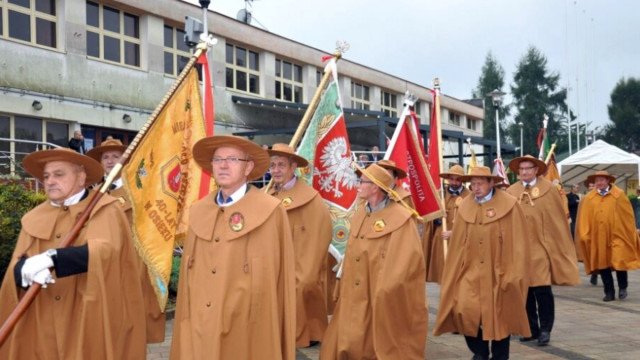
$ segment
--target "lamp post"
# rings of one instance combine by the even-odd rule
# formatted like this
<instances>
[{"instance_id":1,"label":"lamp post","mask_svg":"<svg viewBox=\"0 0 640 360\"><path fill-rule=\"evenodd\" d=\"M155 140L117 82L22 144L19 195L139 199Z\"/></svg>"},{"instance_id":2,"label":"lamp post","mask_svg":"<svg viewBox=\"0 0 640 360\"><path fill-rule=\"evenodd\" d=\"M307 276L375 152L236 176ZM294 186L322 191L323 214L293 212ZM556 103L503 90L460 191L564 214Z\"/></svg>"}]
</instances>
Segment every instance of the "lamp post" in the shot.
<instances>
[{"instance_id":1,"label":"lamp post","mask_svg":"<svg viewBox=\"0 0 640 360\"><path fill-rule=\"evenodd\" d=\"M523 126L524 126L523 122L519 122L518 124L520 128L520 155L522 158L523 154Z\"/></svg>"},{"instance_id":2,"label":"lamp post","mask_svg":"<svg viewBox=\"0 0 640 360\"><path fill-rule=\"evenodd\" d=\"M499 121L499 106L501 105L502 99L505 94L498 89L496 89L486 95L491 97L496 113L495 124L496 122L496 131L497 153L497 158L501 158L500 134Z\"/></svg>"}]
</instances>

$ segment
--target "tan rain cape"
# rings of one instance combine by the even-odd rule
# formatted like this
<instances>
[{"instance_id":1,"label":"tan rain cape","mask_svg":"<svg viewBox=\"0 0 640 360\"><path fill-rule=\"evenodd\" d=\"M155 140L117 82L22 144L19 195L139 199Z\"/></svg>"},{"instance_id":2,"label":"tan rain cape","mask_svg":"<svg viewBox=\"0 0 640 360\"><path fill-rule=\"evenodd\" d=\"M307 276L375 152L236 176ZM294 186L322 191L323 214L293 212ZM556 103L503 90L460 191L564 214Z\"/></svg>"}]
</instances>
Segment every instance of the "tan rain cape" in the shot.
<instances>
[{"instance_id":1,"label":"tan rain cape","mask_svg":"<svg viewBox=\"0 0 640 360\"><path fill-rule=\"evenodd\" d=\"M475 203L473 196L468 196L461 202L450 242L448 256L443 271L440 300L434 334L439 335L449 332L458 332L464 335L475 337L481 324L484 340L501 340L512 334L531 336L525 308L528 290L529 252L529 242L526 238L525 217L515 198L503 191L495 190L492 199L483 204Z\"/></svg>"},{"instance_id":2,"label":"tan rain cape","mask_svg":"<svg viewBox=\"0 0 640 360\"><path fill-rule=\"evenodd\" d=\"M0 349L0 359L7 360L39 359L44 360L76 360L97 359L114 360L146 358L144 307L139 279L135 276L138 272L138 262L125 216L114 198L104 195L94 209L89 219L72 246L88 245L89 259L88 272L62 278L56 278L56 282L40 292ZM92 197L92 192L88 197L73 206L55 207L47 201L25 214L22 220L22 229L0 292L0 322L4 321L17 304L24 291L16 287L13 270L16 263L22 255L33 256L55 247L71 228Z\"/></svg>"},{"instance_id":3,"label":"tan rain cape","mask_svg":"<svg viewBox=\"0 0 640 360\"><path fill-rule=\"evenodd\" d=\"M578 213L575 234L587 274L600 269L612 268L616 270L632 270L640 268L640 246L635 226L634 214L629 200L621 189L611 183L611 191L604 196L600 195L596 188L583 197Z\"/></svg>"},{"instance_id":4,"label":"tan rain cape","mask_svg":"<svg viewBox=\"0 0 640 360\"><path fill-rule=\"evenodd\" d=\"M435 226L430 222L428 235L424 237L424 243L423 248L426 264L426 281L431 282L440 283L444 265L444 241L442 237L443 226ZM463 186L460 196L454 196L445 190L445 205L447 228L450 232L452 230L457 211L458 206L462 200L471 193L467 188Z\"/></svg>"},{"instance_id":5,"label":"tan rain cape","mask_svg":"<svg viewBox=\"0 0 640 360\"><path fill-rule=\"evenodd\" d=\"M162 343L165 339L165 328L166 316L161 311L156 295L152 286L147 267L140 256L138 256L139 266L139 276L141 283L145 306L146 321L147 343ZM132 224L132 208L125 191L123 187L110 191L109 194L117 199L127 218L130 225Z\"/></svg>"},{"instance_id":6,"label":"tan rain cape","mask_svg":"<svg viewBox=\"0 0 640 360\"><path fill-rule=\"evenodd\" d=\"M392 200L386 208L368 215L364 206L355 213L351 222L351 232L343 262L343 271L340 283L340 293L336 310L327 330L321 349L320 360L373 359L392 359L400 360L423 359L426 341L428 318L424 280L424 261L418 233L410 212Z\"/></svg>"},{"instance_id":7,"label":"tan rain cape","mask_svg":"<svg viewBox=\"0 0 640 360\"><path fill-rule=\"evenodd\" d=\"M326 278L328 250L332 237L332 224L327 205L321 197L318 192L301 180L296 180L295 184L291 189L277 192L273 188L270 194L279 199L286 210L293 237L293 244L295 259L296 291L296 347L308 347L311 340L321 341L328 324Z\"/></svg>"},{"instance_id":8,"label":"tan rain cape","mask_svg":"<svg viewBox=\"0 0 640 360\"><path fill-rule=\"evenodd\" d=\"M279 201L251 186L248 192L237 202L227 207L219 207L215 201L216 193L212 193L192 205L188 233L184 243L171 353L171 360L191 360L202 359L213 360L250 359L295 360L295 281L293 249L289 224L286 213Z\"/></svg>"},{"instance_id":9,"label":"tan rain cape","mask_svg":"<svg viewBox=\"0 0 640 360\"><path fill-rule=\"evenodd\" d=\"M507 189L507 193L517 198L526 219L527 228L526 232L530 234L531 243L529 281L530 287L553 285L576 285L580 283L580 278L575 249L571 235L566 213L563 207L563 200L567 196L561 196L554 185L543 177L539 176L534 186L529 189L527 195L521 181L516 182Z\"/></svg>"}]
</instances>

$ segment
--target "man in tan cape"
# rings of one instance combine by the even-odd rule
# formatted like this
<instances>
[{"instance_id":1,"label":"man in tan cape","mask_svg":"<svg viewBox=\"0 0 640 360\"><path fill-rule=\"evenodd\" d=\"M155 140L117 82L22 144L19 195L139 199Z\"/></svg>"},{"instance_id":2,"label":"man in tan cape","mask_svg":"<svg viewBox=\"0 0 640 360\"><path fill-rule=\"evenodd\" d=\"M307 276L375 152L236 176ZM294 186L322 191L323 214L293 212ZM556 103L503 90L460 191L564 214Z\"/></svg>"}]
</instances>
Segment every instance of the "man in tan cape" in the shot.
<instances>
[{"instance_id":1,"label":"man in tan cape","mask_svg":"<svg viewBox=\"0 0 640 360\"><path fill-rule=\"evenodd\" d=\"M442 219L438 219L433 222L433 230L424 245L424 251L427 269L427 282L433 282L440 283L444 264L444 241L449 241L452 231L458 207L462 200L472 192L464 187L461 178L464 174L463 168L459 165L455 165L447 172L439 174L441 178L448 180L448 185L445 191L445 202L447 231L443 231L442 223Z\"/></svg>"},{"instance_id":2,"label":"man in tan cape","mask_svg":"<svg viewBox=\"0 0 640 360\"><path fill-rule=\"evenodd\" d=\"M140 283L133 274L138 274L138 261L131 239L126 218L116 199L106 195L100 199L71 247L56 249L62 239L70 230L78 217L88 206L92 192L85 189L101 179L103 172L102 166L94 160L69 149L35 151L25 157L22 164L28 173L43 183L48 200L22 216L22 228L12 258L0 290L0 323L5 321L29 286L36 282L42 284L43 288L12 331L5 343L0 348L0 359L7 360L42 359L46 360L123 359L146 359L144 308Z\"/></svg>"},{"instance_id":3,"label":"man in tan cape","mask_svg":"<svg viewBox=\"0 0 640 360\"><path fill-rule=\"evenodd\" d=\"M269 154L257 144L237 136L223 135L201 139L193 147L194 160L204 169L212 173L219 189L193 204L190 210L189 228L184 243L171 353L171 360L209 359L213 360L244 359L295 360L295 269L290 228L286 212L280 201L249 185L247 181L261 178L269 167Z\"/></svg>"},{"instance_id":4,"label":"man in tan cape","mask_svg":"<svg viewBox=\"0 0 640 360\"><path fill-rule=\"evenodd\" d=\"M526 219L526 227L522 229L522 233L531 235L525 239L531 239L530 254L529 287L526 307L531 333L531 337L523 337L519 341L529 341L537 339L538 345L548 345L555 317L555 304L551 285L576 285L580 283L580 279L575 250L563 204L566 198L557 191L556 186L542 176L545 172L547 167L545 163L529 155L512 159L508 167L514 172L519 174L519 181L510 186L507 191L511 195L517 198Z\"/></svg>"},{"instance_id":5,"label":"man in tan cape","mask_svg":"<svg viewBox=\"0 0 640 360\"><path fill-rule=\"evenodd\" d=\"M605 295L603 301L615 301L615 289L611 272L612 270L616 272L619 289L619 299L625 299L628 295L627 290L628 284L627 271L640 268L640 245L635 226L634 214L629 200L623 191L615 185L615 178L606 171L597 171L589 176L586 182L595 184L595 189L584 196L578 214L576 229L576 237L587 274L599 272L603 282Z\"/></svg>"},{"instance_id":6,"label":"man in tan cape","mask_svg":"<svg viewBox=\"0 0 640 360\"><path fill-rule=\"evenodd\" d=\"M275 185L269 193L280 201L287 212L292 234L295 260L296 288L296 347L306 347L315 345L321 341L328 324L326 278L328 250L332 237L332 224L327 205L317 191L295 176L295 168L308 166L308 161L295 153L290 146L276 142L268 152L271 158L270 167L271 175Z\"/></svg>"},{"instance_id":7,"label":"man in tan cape","mask_svg":"<svg viewBox=\"0 0 640 360\"><path fill-rule=\"evenodd\" d=\"M147 343L156 343L163 342L165 338L165 328L166 316L161 310L156 296L153 289L146 265L138 255L140 272L139 275L144 296L146 319ZM100 146L95 147L87 152L88 156L100 162L104 169L104 179L108 175L119 161L127 147L123 145L121 141L116 139L110 139L102 142ZM130 226L132 223L132 207L123 185L123 181L120 176L112 182L108 194L118 199L120 205L127 217ZM102 185L102 181L95 186L98 188Z\"/></svg>"},{"instance_id":8,"label":"man in tan cape","mask_svg":"<svg viewBox=\"0 0 640 360\"><path fill-rule=\"evenodd\" d=\"M366 204L357 210L351 221L351 232L342 266L338 304L325 335L320 354L322 360L374 359L415 360L424 358L428 317L424 281L424 261L418 233L411 212L397 202L390 200L386 193L393 184L393 178L383 167L373 164L366 169L358 168L362 175L360 179L359 197L366 200Z\"/></svg>"},{"instance_id":9,"label":"man in tan cape","mask_svg":"<svg viewBox=\"0 0 640 360\"><path fill-rule=\"evenodd\" d=\"M530 335L525 307L528 284L529 258L529 241L524 240L525 217L516 199L505 192L494 188L494 182L503 180L498 176L493 176L488 167L474 167L470 174L459 177L462 182L471 181L473 196L467 196L459 205L443 273L439 306L434 334L439 335L448 332L458 332L464 335L467 345L474 355L474 360L488 360L491 351L491 359L502 360L509 358L509 342L510 334Z\"/></svg>"}]
</instances>

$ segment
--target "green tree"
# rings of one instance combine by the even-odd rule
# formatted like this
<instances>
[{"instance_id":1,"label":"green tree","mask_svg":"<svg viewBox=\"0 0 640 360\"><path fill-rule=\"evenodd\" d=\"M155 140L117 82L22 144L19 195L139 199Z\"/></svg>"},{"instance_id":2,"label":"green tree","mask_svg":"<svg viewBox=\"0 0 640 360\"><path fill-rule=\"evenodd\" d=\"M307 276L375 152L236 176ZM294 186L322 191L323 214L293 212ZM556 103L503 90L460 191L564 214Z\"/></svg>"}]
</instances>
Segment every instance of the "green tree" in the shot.
<instances>
[{"instance_id":1,"label":"green tree","mask_svg":"<svg viewBox=\"0 0 640 360\"><path fill-rule=\"evenodd\" d=\"M491 97L486 95L490 92L496 89L502 89L504 85L504 70L492 53L488 52L486 56L484 65L483 65L476 89L472 91L472 98L484 98L485 110L485 114L483 122L483 138L496 140L495 116L496 114ZM499 115L502 120L508 115L508 107L503 103L499 108ZM501 141L506 139L504 123L500 122L500 127Z\"/></svg>"},{"instance_id":2,"label":"green tree","mask_svg":"<svg viewBox=\"0 0 640 360\"><path fill-rule=\"evenodd\" d=\"M617 83L611 94L611 102L608 106L609 119L611 122L606 125L604 131L604 140L614 145L627 150L634 151L640 148L640 80L633 78L626 79L622 78Z\"/></svg>"},{"instance_id":3,"label":"green tree","mask_svg":"<svg viewBox=\"0 0 640 360\"><path fill-rule=\"evenodd\" d=\"M513 123L509 124L508 133L512 142L519 144L520 136L520 127L518 123L523 122L523 140L524 154L538 156L537 138L543 123L545 113L549 118L547 130L550 141L557 143L557 153L563 152L568 148L567 139L566 114L563 114L566 95L566 89L559 89L559 74L548 71L546 58L535 46L530 46L526 53L519 62L514 77L514 82L511 86L511 92L513 97L516 114Z\"/></svg>"}]
</instances>

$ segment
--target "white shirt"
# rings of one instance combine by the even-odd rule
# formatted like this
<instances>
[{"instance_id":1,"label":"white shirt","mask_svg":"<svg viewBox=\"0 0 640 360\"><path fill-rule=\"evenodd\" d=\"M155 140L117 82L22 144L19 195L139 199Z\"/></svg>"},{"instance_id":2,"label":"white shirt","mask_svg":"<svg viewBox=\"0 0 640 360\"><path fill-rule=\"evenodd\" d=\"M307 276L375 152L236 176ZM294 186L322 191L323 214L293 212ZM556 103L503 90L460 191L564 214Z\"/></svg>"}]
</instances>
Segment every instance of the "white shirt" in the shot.
<instances>
[{"instance_id":1,"label":"white shirt","mask_svg":"<svg viewBox=\"0 0 640 360\"><path fill-rule=\"evenodd\" d=\"M80 202L85 193L86 189L82 189L81 191L77 193L66 199L63 203L64 206L69 206L74 205ZM54 201L51 201L51 205L55 207L59 207L62 205L52 202Z\"/></svg>"},{"instance_id":2,"label":"white shirt","mask_svg":"<svg viewBox=\"0 0 640 360\"><path fill-rule=\"evenodd\" d=\"M216 197L216 201L218 205L222 207L226 207L234 204L238 201L244 196L247 191L248 186L245 182L238 190L231 194L231 196L227 199L228 203L223 203L222 195L222 191L221 190L219 191L217 196Z\"/></svg>"}]
</instances>

